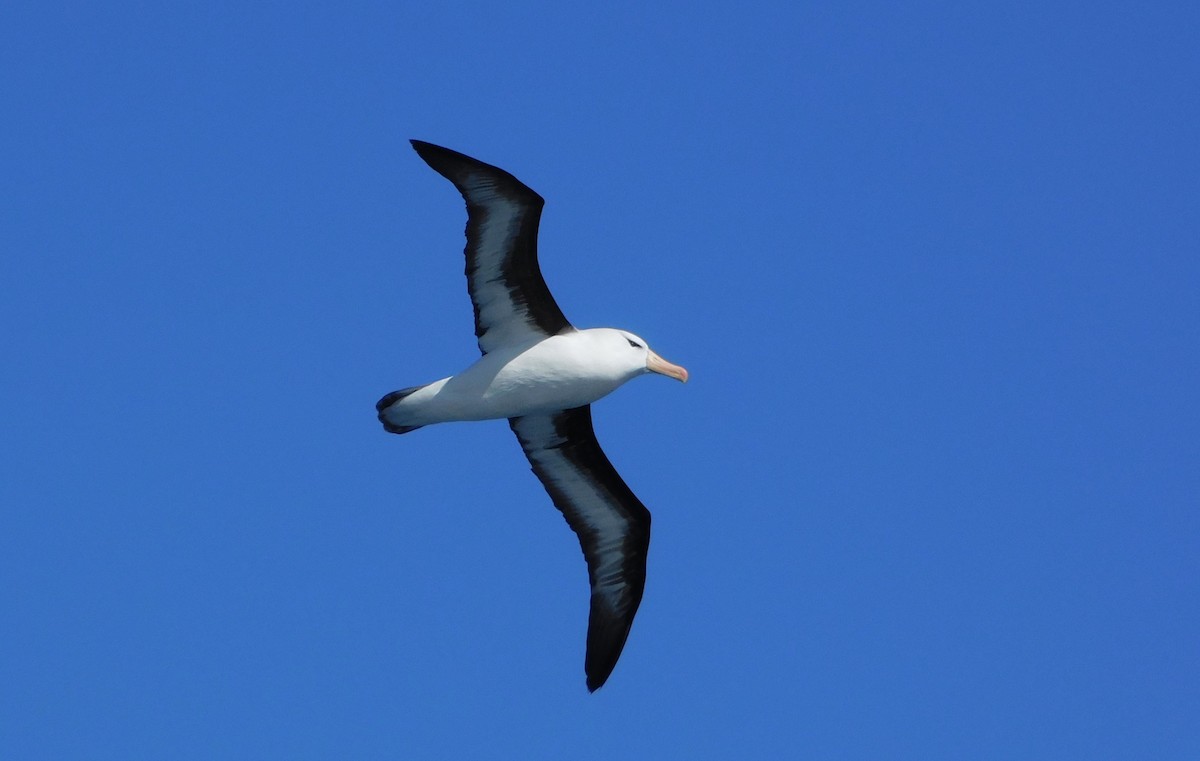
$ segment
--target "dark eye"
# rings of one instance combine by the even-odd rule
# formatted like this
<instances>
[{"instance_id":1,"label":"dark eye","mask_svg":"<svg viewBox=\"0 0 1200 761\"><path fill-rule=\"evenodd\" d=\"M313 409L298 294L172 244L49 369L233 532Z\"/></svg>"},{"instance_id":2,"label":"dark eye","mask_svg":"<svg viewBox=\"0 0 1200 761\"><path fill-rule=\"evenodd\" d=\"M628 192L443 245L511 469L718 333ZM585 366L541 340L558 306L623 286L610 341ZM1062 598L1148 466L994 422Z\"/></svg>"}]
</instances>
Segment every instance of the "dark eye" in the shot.
<instances>
[{"instance_id":1,"label":"dark eye","mask_svg":"<svg viewBox=\"0 0 1200 761\"><path fill-rule=\"evenodd\" d=\"M626 338L629 344L632 348L640 349L644 347L631 339Z\"/></svg>"}]
</instances>

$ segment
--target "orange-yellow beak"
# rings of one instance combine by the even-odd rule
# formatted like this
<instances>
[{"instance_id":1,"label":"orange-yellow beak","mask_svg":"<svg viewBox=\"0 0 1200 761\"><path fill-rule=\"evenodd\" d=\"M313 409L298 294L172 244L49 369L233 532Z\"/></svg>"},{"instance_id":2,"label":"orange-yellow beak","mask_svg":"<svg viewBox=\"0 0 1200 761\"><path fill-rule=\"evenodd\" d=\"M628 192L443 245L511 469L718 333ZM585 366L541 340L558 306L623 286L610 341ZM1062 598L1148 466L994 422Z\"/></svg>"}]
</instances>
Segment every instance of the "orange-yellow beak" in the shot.
<instances>
[{"instance_id":1,"label":"orange-yellow beak","mask_svg":"<svg viewBox=\"0 0 1200 761\"><path fill-rule=\"evenodd\" d=\"M668 362L651 350L648 350L646 366L649 371L661 374L678 380L682 382L686 383L688 379L688 373L686 369L680 366Z\"/></svg>"}]
</instances>

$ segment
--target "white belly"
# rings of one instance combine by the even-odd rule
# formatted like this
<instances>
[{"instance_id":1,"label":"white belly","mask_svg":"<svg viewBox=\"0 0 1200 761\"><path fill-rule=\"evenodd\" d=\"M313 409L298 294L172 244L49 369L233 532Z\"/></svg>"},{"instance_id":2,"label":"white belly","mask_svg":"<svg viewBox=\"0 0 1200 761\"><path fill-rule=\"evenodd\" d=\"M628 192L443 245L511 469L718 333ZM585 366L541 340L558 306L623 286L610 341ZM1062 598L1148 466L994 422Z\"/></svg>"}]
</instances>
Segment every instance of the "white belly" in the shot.
<instances>
[{"instance_id":1,"label":"white belly","mask_svg":"<svg viewBox=\"0 0 1200 761\"><path fill-rule=\"evenodd\" d=\"M525 348L490 353L460 374L431 384L406 397L389 411L388 417L401 425L425 425L441 422L509 418L528 414L553 412L589 404L608 394L637 374L625 368L608 367L599 362L586 343L570 340L569 336L556 336Z\"/></svg>"}]
</instances>

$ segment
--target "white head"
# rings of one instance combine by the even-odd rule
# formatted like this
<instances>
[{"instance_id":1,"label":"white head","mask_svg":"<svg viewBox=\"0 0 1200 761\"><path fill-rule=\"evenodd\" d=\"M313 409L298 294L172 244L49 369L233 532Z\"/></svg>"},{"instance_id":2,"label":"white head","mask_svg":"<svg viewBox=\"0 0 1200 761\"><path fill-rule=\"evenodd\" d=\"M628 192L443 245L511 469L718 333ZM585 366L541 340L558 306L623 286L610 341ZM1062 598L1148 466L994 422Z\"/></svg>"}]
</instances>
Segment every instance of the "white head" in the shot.
<instances>
[{"instance_id":1,"label":"white head","mask_svg":"<svg viewBox=\"0 0 1200 761\"><path fill-rule=\"evenodd\" d=\"M665 360L649 348L646 342L634 334L619 329L598 329L592 332L599 334L605 345L606 351L615 357L619 357L622 365L629 368L630 376L650 372L658 373L686 383L688 379L688 373L686 369Z\"/></svg>"}]
</instances>

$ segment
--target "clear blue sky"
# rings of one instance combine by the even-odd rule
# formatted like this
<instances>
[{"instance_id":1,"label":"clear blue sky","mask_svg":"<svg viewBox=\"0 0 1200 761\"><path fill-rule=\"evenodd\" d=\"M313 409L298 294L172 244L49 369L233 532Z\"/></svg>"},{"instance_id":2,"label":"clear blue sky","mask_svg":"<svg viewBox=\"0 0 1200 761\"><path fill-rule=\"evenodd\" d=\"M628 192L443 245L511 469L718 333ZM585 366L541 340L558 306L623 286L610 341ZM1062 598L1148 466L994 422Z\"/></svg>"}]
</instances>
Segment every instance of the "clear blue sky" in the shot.
<instances>
[{"instance_id":1,"label":"clear blue sky","mask_svg":"<svg viewBox=\"0 0 1200 761\"><path fill-rule=\"evenodd\" d=\"M1200 12L1193 3L678 3L608 7L575 3L7 3L0 11L0 406L0 758L25 759L1153 759L1200 759ZM389 437L372 409L382 393L456 372L477 357L461 257L464 210L456 191L410 151L408 137L437 142L507 168L547 198L540 243L544 274L575 325L625 327L692 372L690 384L640 378L594 409L601 444L655 516L646 599L609 685L589 696L582 671L588 583L579 548L502 422L450 425Z\"/></svg>"}]
</instances>

